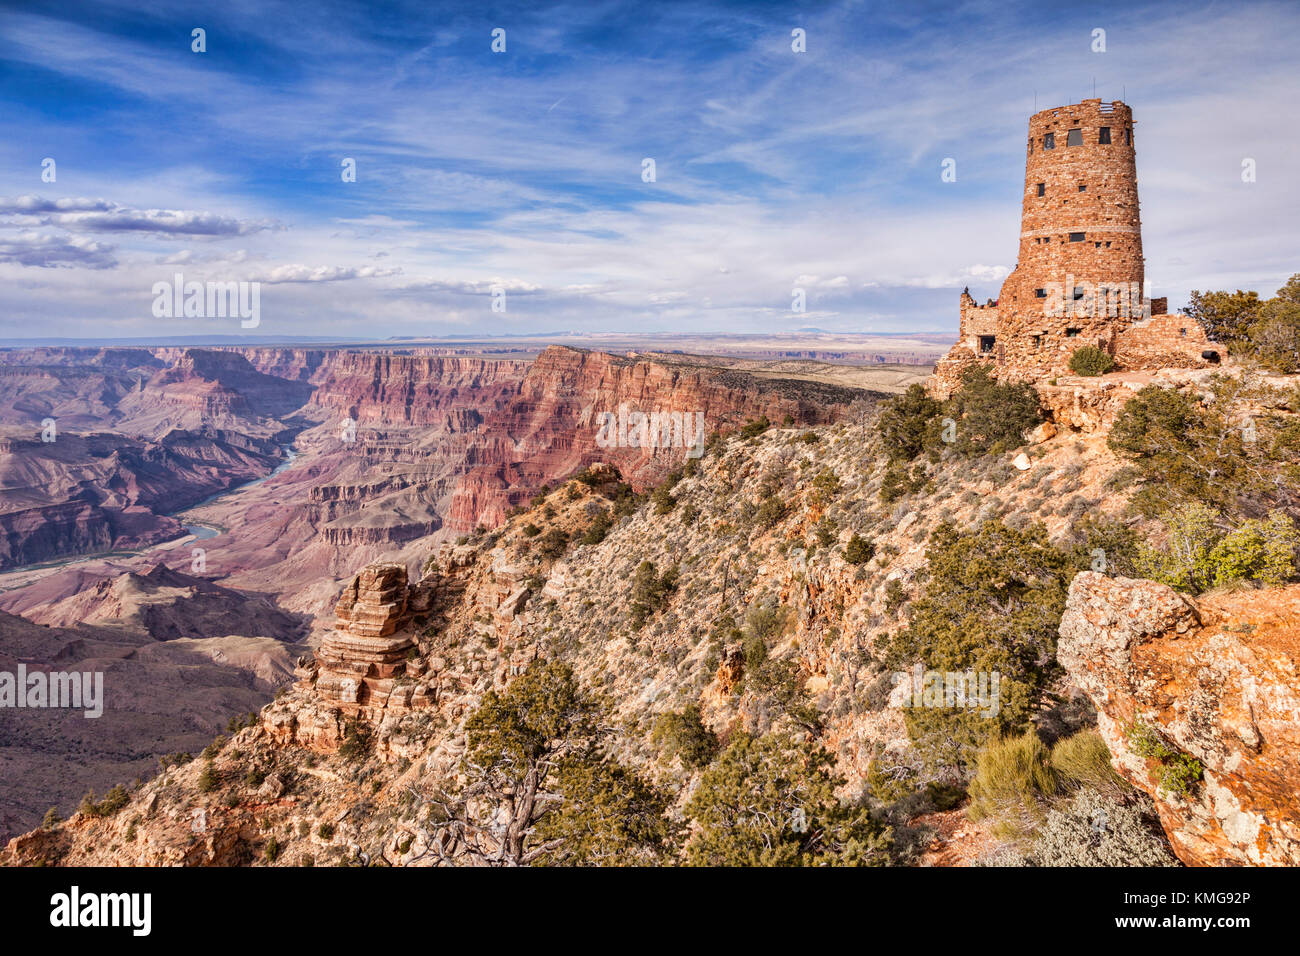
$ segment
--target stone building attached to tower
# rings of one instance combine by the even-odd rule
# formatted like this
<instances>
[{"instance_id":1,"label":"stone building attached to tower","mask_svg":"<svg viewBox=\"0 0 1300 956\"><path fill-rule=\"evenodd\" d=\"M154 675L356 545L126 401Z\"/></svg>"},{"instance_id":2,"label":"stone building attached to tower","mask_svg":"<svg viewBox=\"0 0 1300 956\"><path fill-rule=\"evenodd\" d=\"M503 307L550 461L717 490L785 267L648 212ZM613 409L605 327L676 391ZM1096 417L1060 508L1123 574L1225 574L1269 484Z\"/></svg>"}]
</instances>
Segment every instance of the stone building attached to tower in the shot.
<instances>
[{"instance_id":1,"label":"stone building attached to tower","mask_svg":"<svg viewBox=\"0 0 1300 956\"><path fill-rule=\"evenodd\" d=\"M970 366L986 363L1002 381L1036 381L1069 373L1069 359L1081 346L1096 346L1111 355L1122 369L1202 365L1201 352L1209 346L1197 322L1180 315L1168 315L1164 299L1148 300L1144 294L1144 264L1135 159L1134 124L1130 107L1119 101L1105 104L1097 99L1038 112L1030 118L1018 264L1003 283L999 297L980 306L966 289L960 297L960 340L938 364L932 381L935 392L950 394Z\"/></svg>"}]
</instances>

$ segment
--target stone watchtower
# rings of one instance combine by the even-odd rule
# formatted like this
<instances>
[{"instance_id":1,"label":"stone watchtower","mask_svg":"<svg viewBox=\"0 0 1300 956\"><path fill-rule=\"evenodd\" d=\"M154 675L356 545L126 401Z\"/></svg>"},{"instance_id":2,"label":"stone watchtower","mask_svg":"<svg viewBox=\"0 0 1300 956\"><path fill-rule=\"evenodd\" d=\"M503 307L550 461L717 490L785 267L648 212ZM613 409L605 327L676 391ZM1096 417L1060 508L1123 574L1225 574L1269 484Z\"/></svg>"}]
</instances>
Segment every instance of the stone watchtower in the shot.
<instances>
[{"instance_id":1,"label":"stone watchtower","mask_svg":"<svg viewBox=\"0 0 1300 956\"><path fill-rule=\"evenodd\" d=\"M1174 353L1173 361L1185 360L1203 340L1196 329L1179 356L1181 341L1166 342L1168 320L1152 324L1150 316L1165 314L1165 300L1143 300L1144 264L1135 159L1134 124L1130 107L1119 101L1105 104L1097 99L1037 112L1029 120L1020 240L1016 267L1007 278L996 301L980 307L967 291L962 293L960 342L936 369L939 391L949 391L959 383L961 370L978 361L992 364L1001 380L1032 381L1066 373L1073 352L1084 345L1097 346L1114 356L1123 351L1141 355L1147 339L1158 335L1162 350ZM1188 321L1182 319L1173 337L1187 336Z\"/></svg>"},{"instance_id":2,"label":"stone watchtower","mask_svg":"<svg viewBox=\"0 0 1300 956\"><path fill-rule=\"evenodd\" d=\"M1124 104L1089 100L1077 105L1041 111L1030 118L1018 264L1004 284L998 301L1003 362L1032 376L1066 368L1071 354L1081 345L1094 345L1113 352L1115 334L1141 316L1144 269L1131 108Z\"/></svg>"}]
</instances>

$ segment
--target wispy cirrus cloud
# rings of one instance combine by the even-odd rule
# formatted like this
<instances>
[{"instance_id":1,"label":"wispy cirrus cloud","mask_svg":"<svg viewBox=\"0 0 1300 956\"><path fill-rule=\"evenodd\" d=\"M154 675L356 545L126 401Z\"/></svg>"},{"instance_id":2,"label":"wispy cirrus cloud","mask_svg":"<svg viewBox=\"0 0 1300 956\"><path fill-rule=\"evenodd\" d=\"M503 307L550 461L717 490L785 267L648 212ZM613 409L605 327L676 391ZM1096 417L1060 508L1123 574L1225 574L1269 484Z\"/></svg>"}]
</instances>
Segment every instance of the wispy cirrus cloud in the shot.
<instances>
[{"instance_id":1,"label":"wispy cirrus cloud","mask_svg":"<svg viewBox=\"0 0 1300 956\"><path fill-rule=\"evenodd\" d=\"M1291 44L1300 10L1267 0L1232 5L1108 2L1052 11L1032 2L880 5L828 1L793 10L720 1L660 6L650 18L634 1L500 5L480 14L453 3L337 4L305 9L278 0L236 0L204 13L209 52L190 53L187 6L165 3L146 12L75 0L53 14L0 10L0 64L32 81L0 90L0 188L16 197L0 207L0 287L6 290L0 333L19 334L39 317L74 335L82 324L138 323L139 291L166 265L274 283L284 325L270 313L260 333L294 332L293 322L355 335L431 333L477 325L496 331L532 328L770 330L806 324L790 311L790 290L803 279L822 327L882 331L955 328L958 290L993 297L1016 256L1025 121L1032 110L1093 95L1135 105L1148 273L1174 304L1192 287L1272 288L1297 268L1291 238L1300 185L1289 173L1300 129L1277 121L1295 99ZM60 183L37 187L33 155L59 158ZM1243 156L1257 159L1261 176L1247 188L1237 176ZM490 311L493 284L513 293L508 314ZM490 28L508 30L508 52L490 53ZM807 29L807 53L790 50L791 27ZM1089 48L1096 27L1110 36L1104 55ZM955 160L956 182L940 181L940 163ZM342 160L355 161L356 182L340 179ZM643 159L655 159L656 181L642 180Z\"/></svg>"}]
</instances>

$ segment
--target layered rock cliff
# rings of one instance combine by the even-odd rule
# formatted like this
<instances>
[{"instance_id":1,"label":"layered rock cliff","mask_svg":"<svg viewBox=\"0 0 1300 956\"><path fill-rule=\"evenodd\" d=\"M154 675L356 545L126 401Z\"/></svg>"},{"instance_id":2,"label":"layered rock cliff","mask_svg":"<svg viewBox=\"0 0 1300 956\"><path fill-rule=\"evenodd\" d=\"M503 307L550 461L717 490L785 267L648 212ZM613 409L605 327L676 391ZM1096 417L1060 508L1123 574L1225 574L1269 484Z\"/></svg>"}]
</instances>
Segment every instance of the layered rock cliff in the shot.
<instances>
[{"instance_id":1,"label":"layered rock cliff","mask_svg":"<svg viewBox=\"0 0 1300 956\"><path fill-rule=\"evenodd\" d=\"M882 396L868 391L789 379L767 379L706 365L645 360L553 346L545 350L529 368L514 399L484 418L482 459L459 484L449 506L448 521L453 530L467 531L479 524L499 524L506 510L526 500L536 489L596 461L610 462L638 490L657 483L687 459L689 437L673 440L694 422L702 423L702 441L714 433L735 428L764 416L776 423L787 419L802 424L818 424L838 420L856 403L864 413ZM625 420L632 414L656 415L669 418L668 441L663 441L663 429L648 447L602 433L603 422ZM676 414L684 426L674 434L672 417Z\"/></svg>"}]
</instances>

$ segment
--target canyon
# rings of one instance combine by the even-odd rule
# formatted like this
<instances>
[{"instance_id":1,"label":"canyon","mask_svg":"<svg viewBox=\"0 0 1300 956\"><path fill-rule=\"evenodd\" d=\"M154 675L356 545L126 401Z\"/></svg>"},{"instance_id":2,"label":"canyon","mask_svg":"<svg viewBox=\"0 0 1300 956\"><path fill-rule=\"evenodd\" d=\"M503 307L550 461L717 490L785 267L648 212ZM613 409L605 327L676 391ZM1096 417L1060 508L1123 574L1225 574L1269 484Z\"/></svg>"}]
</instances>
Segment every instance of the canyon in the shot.
<instances>
[{"instance_id":1,"label":"canyon","mask_svg":"<svg viewBox=\"0 0 1300 956\"><path fill-rule=\"evenodd\" d=\"M815 425L868 409L882 393L802 377L760 376L688 355L642 359L552 346L532 360L436 354L437 349L169 348L48 348L0 351L0 646L12 632L48 629L52 657L19 655L29 669L70 660L66 647L99 649L106 633L152 668L203 658L223 676L203 683L227 686L224 706L201 705L204 692L155 694L131 670L109 675L116 695L139 692L161 711L189 714L164 738L152 738L152 755L203 747L197 726L212 727L266 699L289 679L300 641L318 642L328 629L319 620L357 568L378 559L420 563L433 546L498 523L542 489L598 461L609 461L637 491L654 485L684 460L684 448L598 447L599 415L623 406L701 414L710 432L733 429L760 417ZM0 712L0 739L15 774L40 781L51 803L67 807L90 786L102 786L114 761L122 764L114 782L141 769L141 757L122 757L125 735L107 724L75 736L93 754L84 773L53 774L32 713ZM0 807L13 831L36 823L41 809L23 795Z\"/></svg>"},{"instance_id":2,"label":"canyon","mask_svg":"<svg viewBox=\"0 0 1300 956\"><path fill-rule=\"evenodd\" d=\"M215 361L181 352L48 354L50 362L104 363L104 382L137 366L167 397L107 407L124 440L156 443L183 432L195 407L248 416L263 479L182 509L171 519L212 533L146 543L136 552L0 574L0 669L103 669L116 712L110 733L67 714L0 712L0 761L25 783L5 796L2 862L24 865L421 865L457 860L449 836L418 809L467 781L474 714L538 661L558 661L610 708L604 752L661 788L678 818L701 783L700 768L664 753L657 727L693 707L702 731L724 743L785 728L814 737L833 763L841 800L885 803L891 786L924 773L904 711L891 698L890 647L927 593L934 542L957 529L1041 527L1044 539L1076 561L1081 515L1104 522L1128 515L1132 464L1107 443L1125 404L1148 387L1200 399L1221 386L1223 370L1174 369L1059 378L1034 386L1044 419L1014 452L969 459L943 449L927 479L886 498L891 467L875 427L883 393L845 387L817 374L782 379L687 355L618 355L554 347L530 362L469 356L262 348ZM1296 586L1187 596L1155 582L1081 570L1072 576L1059 625L1058 670L1035 721L1057 739L1095 726L1132 805L1146 806L1170 858L1191 865L1295 863L1295 698ZM964 808L921 800L926 791L891 804L903 862L937 865L988 863L998 835ZM600 417L621 407L704 414L711 436L697 459L684 449L598 442ZM1203 769L1194 787L1170 794L1159 763L1133 743L1139 725ZM38 829L42 802L67 815L80 794L134 777L116 811L92 806ZM1274 377L1268 411L1294 423L1293 379ZM768 612L782 622L757 658L746 634ZM308 387L302 403L286 411L267 377ZM232 485L252 471L216 458ZM1153 534L1153 521L1127 517L1135 533ZM133 506L149 512L156 499L138 492ZM193 379L196 398L182 399L177 386ZM661 603L646 612L645 579ZM152 779L144 769L174 753Z\"/></svg>"}]
</instances>

